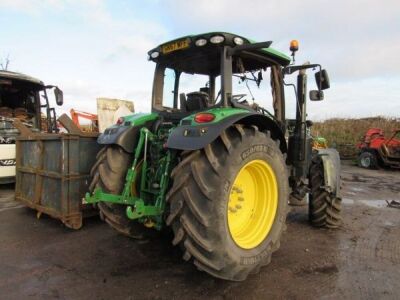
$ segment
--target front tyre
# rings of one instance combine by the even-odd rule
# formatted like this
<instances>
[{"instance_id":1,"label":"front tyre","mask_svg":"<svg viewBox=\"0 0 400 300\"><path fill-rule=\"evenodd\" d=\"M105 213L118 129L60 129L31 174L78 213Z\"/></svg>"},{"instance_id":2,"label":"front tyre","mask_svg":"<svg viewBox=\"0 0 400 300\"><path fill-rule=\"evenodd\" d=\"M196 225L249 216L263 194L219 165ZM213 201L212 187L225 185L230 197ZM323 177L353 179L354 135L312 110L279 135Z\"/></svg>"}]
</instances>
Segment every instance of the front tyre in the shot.
<instances>
[{"instance_id":1,"label":"front tyre","mask_svg":"<svg viewBox=\"0 0 400 300\"><path fill-rule=\"evenodd\" d=\"M324 188L325 183L324 176L324 166L321 157L316 153L314 153L312 159L309 175L309 186L310 190L309 197L309 220L313 226L317 227L338 228L341 223L341 199L330 193Z\"/></svg>"},{"instance_id":2,"label":"front tyre","mask_svg":"<svg viewBox=\"0 0 400 300\"><path fill-rule=\"evenodd\" d=\"M183 258L192 261L199 269L219 278L238 281L243 280L251 273L258 272L260 267L269 263L273 252L279 248L281 235L285 225L289 192L288 177L284 156L279 149L279 144L267 134L261 132L255 127L246 127L237 124L223 132L219 138L203 149L187 153L185 157L172 172L173 185L166 198L170 205L170 213L166 222L173 228L174 236L173 245L180 245L184 251Z\"/></svg>"}]
</instances>

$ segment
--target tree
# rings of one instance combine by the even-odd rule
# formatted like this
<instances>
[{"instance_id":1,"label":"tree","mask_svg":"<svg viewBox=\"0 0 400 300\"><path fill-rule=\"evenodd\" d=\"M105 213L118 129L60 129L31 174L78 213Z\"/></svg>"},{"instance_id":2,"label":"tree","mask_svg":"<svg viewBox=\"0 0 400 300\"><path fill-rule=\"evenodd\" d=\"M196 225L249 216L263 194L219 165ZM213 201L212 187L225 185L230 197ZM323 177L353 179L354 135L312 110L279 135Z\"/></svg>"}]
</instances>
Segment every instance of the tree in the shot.
<instances>
[{"instance_id":1,"label":"tree","mask_svg":"<svg viewBox=\"0 0 400 300\"><path fill-rule=\"evenodd\" d=\"M8 68L10 61L9 56L8 54L4 61L3 60L0 64L0 68L3 70L8 70Z\"/></svg>"}]
</instances>

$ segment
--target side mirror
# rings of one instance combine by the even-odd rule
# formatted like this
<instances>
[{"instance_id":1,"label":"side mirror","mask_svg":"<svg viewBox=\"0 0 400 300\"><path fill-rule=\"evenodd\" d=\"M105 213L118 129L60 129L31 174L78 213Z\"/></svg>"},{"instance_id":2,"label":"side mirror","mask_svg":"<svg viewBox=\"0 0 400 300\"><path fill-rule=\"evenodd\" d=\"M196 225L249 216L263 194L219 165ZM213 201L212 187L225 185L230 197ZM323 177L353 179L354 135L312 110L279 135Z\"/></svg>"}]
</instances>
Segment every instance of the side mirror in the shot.
<instances>
[{"instance_id":1,"label":"side mirror","mask_svg":"<svg viewBox=\"0 0 400 300\"><path fill-rule=\"evenodd\" d=\"M319 90L323 90L331 88L330 87L330 83L328 74L326 70L324 69L315 73L316 84L317 84Z\"/></svg>"},{"instance_id":2,"label":"side mirror","mask_svg":"<svg viewBox=\"0 0 400 300\"><path fill-rule=\"evenodd\" d=\"M54 93L57 105L59 106L63 105L63 94L62 90L57 87L54 88Z\"/></svg>"},{"instance_id":3,"label":"side mirror","mask_svg":"<svg viewBox=\"0 0 400 300\"><path fill-rule=\"evenodd\" d=\"M311 90L309 93L310 100L313 101L322 101L324 98L324 94L322 90Z\"/></svg>"}]
</instances>

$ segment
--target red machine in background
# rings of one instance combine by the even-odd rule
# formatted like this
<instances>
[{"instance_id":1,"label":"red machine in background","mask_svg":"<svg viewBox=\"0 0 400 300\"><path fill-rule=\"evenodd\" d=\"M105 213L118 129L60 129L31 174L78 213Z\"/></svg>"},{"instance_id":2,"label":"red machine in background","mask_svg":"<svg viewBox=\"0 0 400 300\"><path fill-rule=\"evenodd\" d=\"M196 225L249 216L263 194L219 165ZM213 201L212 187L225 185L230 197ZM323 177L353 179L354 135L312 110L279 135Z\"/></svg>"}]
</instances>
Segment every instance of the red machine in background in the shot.
<instances>
[{"instance_id":1,"label":"red machine in background","mask_svg":"<svg viewBox=\"0 0 400 300\"><path fill-rule=\"evenodd\" d=\"M92 132L97 132L99 131L98 120L98 116L95 114L80 111L72 109L70 111L72 121L83 131ZM80 124L79 119L79 118L83 118L88 120L91 121L90 124L84 125L86 124Z\"/></svg>"},{"instance_id":2,"label":"red machine in background","mask_svg":"<svg viewBox=\"0 0 400 300\"><path fill-rule=\"evenodd\" d=\"M358 166L365 168L377 168L380 166L387 166L395 168L400 168L400 129L395 130L392 136L388 139L385 138L384 134L382 129L376 128L370 128L365 135L362 141L356 146L359 150L358 161Z\"/></svg>"}]
</instances>

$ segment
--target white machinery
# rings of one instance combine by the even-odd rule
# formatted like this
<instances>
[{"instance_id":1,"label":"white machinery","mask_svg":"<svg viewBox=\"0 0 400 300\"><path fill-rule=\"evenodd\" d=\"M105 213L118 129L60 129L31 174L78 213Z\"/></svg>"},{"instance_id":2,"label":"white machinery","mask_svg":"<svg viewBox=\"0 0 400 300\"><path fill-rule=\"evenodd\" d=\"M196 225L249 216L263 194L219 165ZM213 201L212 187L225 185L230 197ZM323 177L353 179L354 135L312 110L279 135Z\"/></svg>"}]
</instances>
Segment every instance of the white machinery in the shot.
<instances>
[{"instance_id":1,"label":"white machinery","mask_svg":"<svg viewBox=\"0 0 400 300\"><path fill-rule=\"evenodd\" d=\"M62 105L63 101L63 93L57 86L45 86L43 82L35 78L19 73L7 71L0 71L0 184L14 182L15 178L15 139L19 135L19 131L13 126L13 122L16 118L34 131L57 132L58 130L56 120L55 109L50 107L48 97L47 90L54 89L55 98L58 105Z\"/></svg>"}]
</instances>

